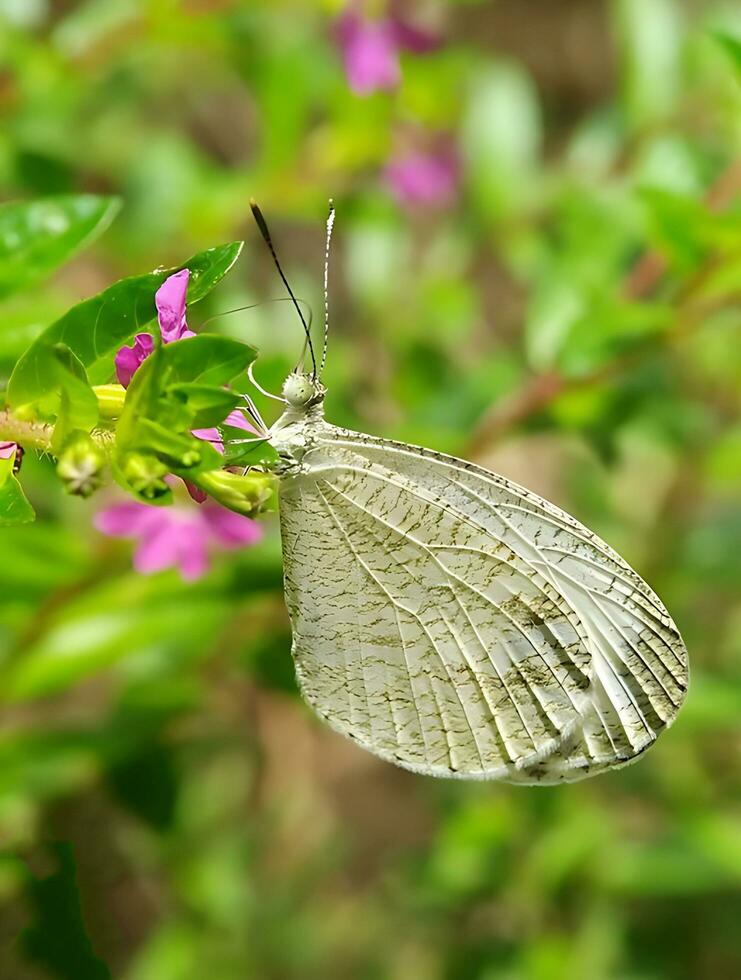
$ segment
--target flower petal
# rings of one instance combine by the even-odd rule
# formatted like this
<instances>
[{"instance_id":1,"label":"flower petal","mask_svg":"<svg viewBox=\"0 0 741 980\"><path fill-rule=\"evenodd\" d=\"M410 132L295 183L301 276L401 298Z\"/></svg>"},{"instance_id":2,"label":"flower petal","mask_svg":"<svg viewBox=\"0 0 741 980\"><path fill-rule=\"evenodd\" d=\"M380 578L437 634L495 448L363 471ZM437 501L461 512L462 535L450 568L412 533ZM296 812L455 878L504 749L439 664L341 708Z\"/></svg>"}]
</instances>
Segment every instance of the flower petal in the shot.
<instances>
[{"instance_id":1,"label":"flower petal","mask_svg":"<svg viewBox=\"0 0 741 980\"><path fill-rule=\"evenodd\" d=\"M163 509L142 503L131 501L112 505L101 510L95 515L93 522L97 530L109 536L116 537L137 537L147 532L160 523L158 516Z\"/></svg>"},{"instance_id":2,"label":"flower petal","mask_svg":"<svg viewBox=\"0 0 741 980\"><path fill-rule=\"evenodd\" d=\"M12 458L16 451L17 445L13 442L6 442L0 441L0 459L8 459Z\"/></svg>"},{"instance_id":3,"label":"flower petal","mask_svg":"<svg viewBox=\"0 0 741 980\"><path fill-rule=\"evenodd\" d=\"M226 418L222 424L244 430L252 433L256 435L262 435L246 417L244 413L239 409L234 409Z\"/></svg>"},{"instance_id":4,"label":"flower petal","mask_svg":"<svg viewBox=\"0 0 741 980\"><path fill-rule=\"evenodd\" d=\"M117 379L123 387L128 387L136 371L143 362L152 352L154 348L154 341L151 335L143 332L135 336L134 343L131 347L125 346L121 347L115 357L115 366Z\"/></svg>"},{"instance_id":5,"label":"flower petal","mask_svg":"<svg viewBox=\"0 0 741 980\"><path fill-rule=\"evenodd\" d=\"M206 534L201 532L181 535L178 542L179 546L179 551L177 563L182 577L185 581L194 581L202 577L208 570L210 564L207 549Z\"/></svg>"},{"instance_id":6,"label":"flower petal","mask_svg":"<svg viewBox=\"0 0 741 980\"><path fill-rule=\"evenodd\" d=\"M398 53L398 45L393 24L386 20L365 20L354 7L350 5L339 21L337 27L337 37L343 52L345 71L349 87L355 94L366 95L381 89L393 89L398 85L401 76Z\"/></svg>"},{"instance_id":7,"label":"flower petal","mask_svg":"<svg viewBox=\"0 0 741 980\"><path fill-rule=\"evenodd\" d=\"M440 46L440 37L432 31L412 24L405 20L394 17L391 21L393 36L399 47L410 52L421 54L431 51Z\"/></svg>"},{"instance_id":8,"label":"flower petal","mask_svg":"<svg viewBox=\"0 0 741 980\"><path fill-rule=\"evenodd\" d=\"M163 341L168 343L194 335L187 327L186 318L186 298L190 272L187 268L169 277L158 290L155 296L155 303L158 314L158 319Z\"/></svg>"},{"instance_id":9,"label":"flower petal","mask_svg":"<svg viewBox=\"0 0 741 980\"><path fill-rule=\"evenodd\" d=\"M455 197L458 183L458 168L453 153L446 151L428 153L420 152L413 152L391 161L385 169L384 178L390 190L399 202L406 205L417 205L440 206L447 204Z\"/></svg>"},{"instance_id":10,"label":"flower petal","mask_svg":"<svg viewBox=\"0 0 741 980\"><path fill-rule=\"evenodd\" d=\"M224 453L224 447L221 434L217 428L205 428L203 429L196 429L192 430L192 435L196 436L197 438L207 442L214 446L220 453Z\"/></svg>"},{"instance_id":11,"label":"flower petal","mask_svg":"<svg viewBox=\"0 0 741 980\"><path fill-rule=\"evenodd\" d=\"M233 512L216 504L206 504L201 509L200 513L205 525L213 538L223 549L230 550L254 544L262 538L264 531L262 525L251 519Z\"/></svg>"},{"instance_id":12,"label":"flower petal","mask_svg":"<svg viewBox=\"0 0 741 980\"><path fill-rule=\"evenodd\" d=\"M135 570L142 574L151 574L177 565L179 560L180 546L179 539L182 532L178 522L164 521L157 526L150 529L150 533L143 537L134 554L133 563Z\"/></svg>"},{"instance_id":13,"label":"flower petal","mask_svg":"<svg viewBox=\"0 0 741 980\"><path fill-rule=\"evenodd\" d=\"M208 494L189 480L184 479L183 482L190 497L197 503L202 504L208 499Z\"/></svg>"}]
</instances>

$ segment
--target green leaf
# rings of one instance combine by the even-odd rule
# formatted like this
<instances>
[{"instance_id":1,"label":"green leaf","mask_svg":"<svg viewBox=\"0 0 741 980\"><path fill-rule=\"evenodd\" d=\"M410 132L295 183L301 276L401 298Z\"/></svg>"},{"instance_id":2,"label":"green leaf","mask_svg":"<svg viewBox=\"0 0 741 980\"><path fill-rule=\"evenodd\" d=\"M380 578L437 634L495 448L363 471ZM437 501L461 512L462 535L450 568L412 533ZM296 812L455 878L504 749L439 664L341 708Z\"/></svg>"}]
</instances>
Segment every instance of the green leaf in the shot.
<instances>
[{"instance_id":1,"label":"green leaf","mask_svg":"<svg viewBox=\"0 0 741 980\"><path fill-rule=\"evenodd\" d=\"M223 463L223 456L209 443L187 433L177 433L150 419L144 418L138 421L127 450L152 453L165 462L173 472L186 476L220 467Z\"/></svg>"},{"instance_id":2,"label":"green leaf","mask_svg":"<svg viewBox=\"0 0 741 980\"><path fill-rule=\"evenodd\" d=\"M3 674L0 695L10 701L24 700L67 689L85 678L122 662L134 664L155 652L166 663L182 665L189 659L205 656L209 641L224 624L228 606L217 594L209 595L186 589L171 572L171 585L134 575L105 581L62 607L43 624L43 631L24 652L23 657L11 662Z\"/></svg>"},{"instance_id":3,"label":"green leaf","mask_svg":"<svg viewBox=\"0 0 741 980\"><path fill-rule=\"evenodd\" d=\"M20 484L15 476L10 474L0 488L0 526L28 523L35 519L35 512L25 496Z\"/></svg>"},{"instance_id":4,"label":"green leaf","mask_svg":"<svg viewBox=\"0 0 741 980\"><path fill-rule=\"evenodd\" d=\"M168 398L186 406L192 420L192 428L204 428L216 426L222 423L226 417L242 400L239 394L218 386L187 382L170 385L167 390Z\"/></svg>"},{"instance_id":5,"label":"green leaf","mask_svg":"<svg viewBox=\"0 0 741 980\"><path fill-rule=\"evenodd\" d=\"M120 447L127 449L134 445L134 434L140 421L145 418L168 426L176 432L184 433L201 425L196 424L197 410L177 396L189 382L211 387L228 384L234 378L243 373L256 356L254 349L233 339L209 334L203 334L159 347L144 363L136 373L128 390L122 415L117 428L117 441ZM227 406L224 415L231 409Z\"/></svg>"},{"instance_id":6,"label":"green leaf","mask_svg":"<svg viewBox=\"0 0 741 980\"><path fill-rule=\"evenodd\" d=\"M475 74L463 122L461 139L477 204L488 217L497 218L512 211L522 202L537 164L542 136L542 123L536 88L531 78L516 64L500 63Z\"/></svg>"},{"instance_id":7,"label":"green leaf","mask_svg":"<svg viewBox=\"0 0 741 980\"><path fill-rule=\"evenodd\" d=\"M17 451L17 447L10 457L0 457L0 489L4 485L13 473Z\"/></svg>"},{"instance_id":8,"label":"green leaf","mask_svg":"<svg viewBox=\"0 0 741 980\"><path fill-rule=\"evenodd\" d=\"M105 231L120 209L120 201L116 198L80 195L44 199L28 202L11 203L0 206L0 299L22 290L47 276Z\"/></svg>"},{"instance_id":9,"label":"green leaf","mask_svg":"<svg viewBox=\"0 0 741 980\"><path fill-rule=\"evenodd\" d=\"M202 385L217 386L227 384L238 376L243 374L256 357L255 349L239 341L214 334L203 333L196 336L171 343L162 348L163 368L168 386L184 382L196 382Z\"/></svg>"},{"instance_id":10,"label":"green leaf","mask_svg":"<svg viewBox=\"0 0 741 980\"><path fill-rule=\"evenodd\" d=\"M125 475L127 455L133 452L155 457L166 465L170 471L184 477L221 468L223 461L221 454L210 444L193 436L190 430L220 423L238 401L238 397L220 387L244 372L255 356L254 349L237 341L216 335L204 334L158 347L136 373L129 387L117 431L114 471L122 484L132 491L137 492Z\"/></svg>"},{"instance_id":11,"label":"green leaf","mask_svg":"<svg viewBox=\"0 0 741 980\"><path fill-rule=\"evenodd\" d=\"M17 408L37 402L46 392L38 376L40 359L44 345L63 343L72 351L86 369L95 369L96 363L110 355L156 317L154 297L157 290L170 275L186 267L191 273L188 291L188 302L193 303L207 295L231 268L241 251L242 243L238 242L216 247L197 254L181 265L174 268L122 280L97 295L75 306L42 333L17 363L8 385L8 402Z\"/></svg>"},{"instance_id":12,"label":"green leaf","mask_svg":"<svg viewBox=\"0 0 741 980\"><path fill-rule=\"evenodd\" d=\"M720 30L712 31L712 35L730 58L739 77L741 80L741 37Z\"/></svg>"},{"instance_id":13,"label":"green leaf","mask_svg":"<svg viewBox=\"0 0 741 980\"><path fill-rule=\"evenodd\" d=\"M675 108L680 92L680 76L683 33L679 7L673 0L617 0L613 7L621 59L621 81L623 106L629 123L636 128L643 128L655 121L666 118Z\"/></svg>"},{"instance_id":14,"label":"green leaf","mask_svg":"<svg viewBox=\"0 0 741 980\"><path fill-rule=\"evenodd\" d=\"M224 466L247 466L270 465L278 462L279 458L278 454L268 440L257 440L252 441L234 442L230 444L225 444L225 455L221 458Z\"/></svg>"},{"instance_id":15,"label":"green leaf","mask_svg":"<svg viewBox=\"0 0 741 980\"><path fill-rule=\"evenodd\" d=\"M58 452L72 431L90 432L97 423L99 416L98 401L88 381L85 369L69 348L62 344L55 344L49 348L49 359L54 370L55 381L60 393L59 414L52 441L53 452Z\"/></svg>"}]
</instances>

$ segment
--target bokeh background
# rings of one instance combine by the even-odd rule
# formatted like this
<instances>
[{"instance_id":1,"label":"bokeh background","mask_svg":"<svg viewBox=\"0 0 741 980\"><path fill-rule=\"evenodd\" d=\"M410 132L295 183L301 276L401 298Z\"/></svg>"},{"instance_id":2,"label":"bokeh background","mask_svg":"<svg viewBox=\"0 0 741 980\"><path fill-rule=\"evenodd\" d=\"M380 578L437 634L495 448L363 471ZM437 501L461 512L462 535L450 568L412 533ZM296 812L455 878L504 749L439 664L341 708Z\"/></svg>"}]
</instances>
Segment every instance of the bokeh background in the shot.
<instances>
[{"instance_id":1,"label":"bokeh background","mask_svg":"<svg viewBox=\"0 0 741 980\"><path fill-rule=\"evenodd\" d=\"M293 679L276 520L270 517L262 543L216 559L207 577L186 585L173 570L144 578L131 569L131 547L93 531L93 515L114 493L83 502L63 495L49 460L26 458L23 481L40 517L35 525L0 532L0 976L5 980L247 980L308 978L388 980L637 980L741 977L741 342L741 11L737 4L696 0L419 0L355 11L398 40L401 69L369 83L348 38L346 4L295 0L0 0L0 194L6 200L82 191L121 194L124 210L104 237L43 287L4 303L0 315L0 378L34 335L71 304L125 275L182 261L194 251L240 236L248 241L238 268L191 316L192 327L214 314L283 295L249 215L249 196L262 202L295 289L320 315L324 217L329 196L337 202L327 409L332 421L472 457L555 500L609 540L658 590L685 635L692 663L691 693L676 725L638 765L572 786L534 789L433 781L387 766L326 730L299 700ZM261 348L257 376L275 390L301 348L300 325L282 302L231 315L212 324Z\"/></svg>"}]
</instances>

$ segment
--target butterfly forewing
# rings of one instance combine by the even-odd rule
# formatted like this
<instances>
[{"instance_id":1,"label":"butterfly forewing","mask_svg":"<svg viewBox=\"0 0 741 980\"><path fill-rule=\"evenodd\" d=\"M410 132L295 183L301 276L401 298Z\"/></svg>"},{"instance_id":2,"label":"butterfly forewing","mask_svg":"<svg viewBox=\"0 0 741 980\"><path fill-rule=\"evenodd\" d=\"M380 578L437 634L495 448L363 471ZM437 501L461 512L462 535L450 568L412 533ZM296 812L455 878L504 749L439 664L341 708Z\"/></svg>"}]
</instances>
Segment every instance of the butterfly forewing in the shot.
<instances>
[{"instance_id":1,"label":"butterfly forewing","mask_svg":"<svg viewBox=\"0 0 741 980\"><path fill-rule=\"evenodd\" d=\"M297 673L304 696L333 727L381 757L421 773L526 782L572 780L635 759L675 717L687 686L686 652L677 630L655 593L604 542L559 509L501 477L469 463L421 449L342 430L321 421L312 425L308 449L299 469L282 477L280 495L287 603L292 622Z\"/></svg>"}]
</instances>

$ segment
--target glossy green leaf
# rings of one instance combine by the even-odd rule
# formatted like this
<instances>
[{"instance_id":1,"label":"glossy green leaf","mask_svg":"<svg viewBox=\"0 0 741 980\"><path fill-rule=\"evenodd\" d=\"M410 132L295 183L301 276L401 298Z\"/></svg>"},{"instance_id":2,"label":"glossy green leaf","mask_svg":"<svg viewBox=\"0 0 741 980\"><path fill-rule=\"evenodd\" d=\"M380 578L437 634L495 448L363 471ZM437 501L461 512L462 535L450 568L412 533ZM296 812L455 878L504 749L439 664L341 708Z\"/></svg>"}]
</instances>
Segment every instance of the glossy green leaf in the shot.
<instances>
[{"instance_id":1,"label":"glossy green leaf","mask_svg":"<svg viewBox=\"0 0 741 980\"><path fill-rule=\"evenodd\" d=\"M59 411L51 447L56 452L60 449L68 435L74 431L90 432L98 421L99 416L98 401L88 381L85 369L69 348L62 344L56 344L48 348L48 358L54 374L55 385L59 390Z\"/></svg>"},{"instance_id":2,"label":"glossy green leaf","mask_svg":"<svg viewBox=\"0 0 741 980\"><path fill-rule=\"evenodd\" d=\"M188 303L193 303L207 295L231 268L242 250L242 242L235 242L201 252L177 267L121 280L101 293L77 305L43 332L19 360L8 384L8 401L16 407L37 402L46 392L38 374L43 345L64 343L87 369L94 369L96 362L107 357L139 331L146 327L156 316L154 297L157 290L168 277L183 268L190 269L191 274L188 291Z\"/></svg>"},{"instance_id":3,"label":"glossy green leaf","mask_svg":"<svg viewBox=\"0 0 741 980\"><path fill-rule=\"evenodd\" d=\"M162 348L162 366L164 377L163 383L167 386L176 385L183 382L196 382L201 385L217 386L227 384L238 376L245 373L249 364L254 361L257 353L253 347L236 340L215 334L202 333L195 337L185 339L167 345Z\"/></svg>"},{"instance_id":4,"label":"glossy green leaf","mask_svg":"<svg viewBox=\"0 0 741 980\"><path fill-rule=\"evenodd\" d=\"M25 496L17 478L11 474L5 480L0 489L0 526L28 523L35 519L35 512Z\"/></svg>"},{"instance_id":5,"label":"glossy green leaf","mask_svg":"<svg viewBox=\"0 0 741 980\"><path fill-rule=\"evenodd\" d=\"M191 417L194 428L205 428L220 425L226 417L242 400L240 395L219 386L185 382L168 386L167 393L169 399L186 407Z\"/></svg>"},{"instance_id":6,"label":"glossy green leaf","mask_svg":"<svg viewBox=\"0 0 741 980\"><path fill-rule=\"evenodd\" d=\"M245 441L236 440L230 443L225 443L225 455L223 459L224 465L232 466L248 466L271 465L277 463L279 458L277 452L267 440L259 440L249 441L249 437L245 437Z\"/></svg>"},{"instance_id":7,"label":"glossy green leaf","mask_svg":"<svg viewBox=\"0 0 741 980\"><path fill-rule=\"evenodd\" d=\"M47 276L105 231L120 209L120 201L116 198L80 195L55 197L26 202L11 203L0 206L0 298L25 289Z\"/></svg>"},{"instance_id":8,"label":"glossy green leaf","mask_svg":"<svg viewBox=\"0 0 741 980\"><path fill-rule=\"evenodd\" d=\"M117 428L117 438L120 446L127 448L131 445L132 435L140 420L144 418L166 424L175 431L183 432L202 426L195 421L198 416L197 409L189 407L188 398L182 399L183 386L195 383L201 386L215 387L226 384L245 371L256 355L253 348L229 338L208 334L204 334L158 347L136 373L128 390L122 415ZM225 399L223 403L226 409L223 418L234 405Z\"/></svg>"}]
</instances>

